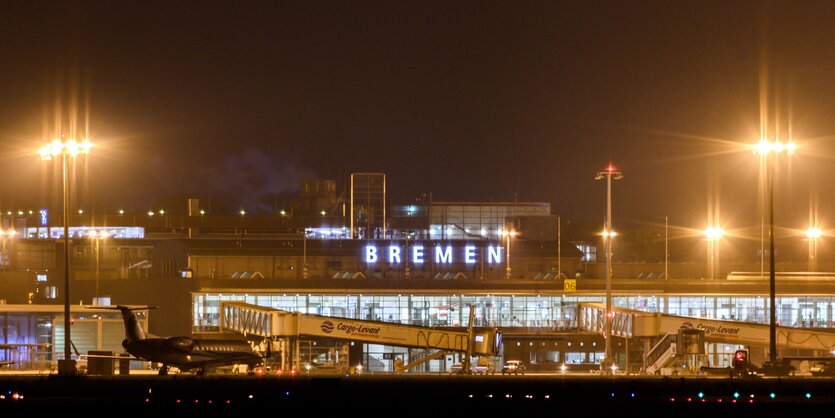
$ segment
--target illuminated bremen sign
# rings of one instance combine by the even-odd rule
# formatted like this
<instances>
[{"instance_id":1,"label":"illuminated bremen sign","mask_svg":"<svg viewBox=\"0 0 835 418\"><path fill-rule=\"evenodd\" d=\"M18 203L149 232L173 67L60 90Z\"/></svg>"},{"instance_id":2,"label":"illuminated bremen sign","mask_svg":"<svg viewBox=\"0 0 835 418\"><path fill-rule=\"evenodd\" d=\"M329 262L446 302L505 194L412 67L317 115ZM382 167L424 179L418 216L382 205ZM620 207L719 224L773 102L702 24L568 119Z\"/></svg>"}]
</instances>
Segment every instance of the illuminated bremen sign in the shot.
<instances>
[{"instance_id":1,"label":"illuminated bremen sign","mask_svg":"<svg viewBox=\"0 0 835 418\"><path fill-rule=\"evenodd\" d=\"M454 252L451 245L438 245L430 247L419 244L409 246L405 255L403 247L391 244L386 246L368 245L364 247L364 262L369 263L375 263L382 260L386 260L391 264L397 264L402 263L404 259L409 259L415 264L420 264L433 259L436 264L449 264L462 261L467 264L475 264L478 260L478 248L474 245L468 245L461 248L456 248ZM502 262L503 246L486 246L486 261L490 264L497 264Z\"/></svg>"}]
</instances>

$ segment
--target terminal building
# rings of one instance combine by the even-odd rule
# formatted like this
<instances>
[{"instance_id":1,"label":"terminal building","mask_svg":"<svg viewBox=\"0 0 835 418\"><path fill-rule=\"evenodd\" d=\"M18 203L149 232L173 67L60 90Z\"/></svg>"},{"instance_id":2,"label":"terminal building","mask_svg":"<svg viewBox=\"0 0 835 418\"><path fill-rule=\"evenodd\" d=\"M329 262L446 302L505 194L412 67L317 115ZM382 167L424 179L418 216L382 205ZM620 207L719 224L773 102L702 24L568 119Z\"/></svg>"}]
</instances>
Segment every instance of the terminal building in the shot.
<instances>
[{"instance_id":1,"label":"terminal building","mask_svg":"<svg viewBox=\"0 0 835 418\"><path fill-rule=\"evenodd\" d=\"M151 332L159 335L214 334L222 331L219 321L222 302L234 301L305 314L441 328L466 329L472 309L474 327L501 329L503 337L498 361L523 360L529 371L596 370L604 355L604 334L585 325L583 307L606 302L602 260L595 259L596 242L562 237L559 222L548 202L473 202L433 201L430 195L406 204L386 205L384 174L359 173L344 194L338 194L335 181L307 181L289 207L267 215L236 214L214 215L196 199L143 212L70 216L71 299L80 305L138 304L160 306L147 320ZM27 344L41 344L39 361L52 361L62 354L61 340L63 288L63 230L52 219L6 211L0 218L3 234L0 249L0 340L0 360L25 363L18 353ZM702 265L670 266L672 271L691 271L679 278L661 276L665 265L647 263L637 266L614 263L612 281L613 306L626 311L768 325L768 280L758 275L708 280ZM783 276L777 289L777 322L782 326L824 331L835 327L835 277ZM638 372L647 369L647 355L664 335L639 335L626 332L612 336L613 360L623 369ZM363 342L350 350L352 361L370 371L394 372L394 359L425 354L414 348ZM735 349L750 348L753 358L767 358L768 342L726 339L708 341L700 362L718 367L729 366ZM331 361L326 351L320 359L313 348L335 344L318 338L297 342L305 348L293 365L322 366ZM81 346L118 351L111 343L123 336L118 327L104 325ZM829 355L835 346L810 347L781 345L782 355ZM459 353L422 364L420 371L442 372L461 358ZM74 310L76 325L91 316ZM779 269L795 272L803 267L785 264Z\"/></svg>"}]
</instances>

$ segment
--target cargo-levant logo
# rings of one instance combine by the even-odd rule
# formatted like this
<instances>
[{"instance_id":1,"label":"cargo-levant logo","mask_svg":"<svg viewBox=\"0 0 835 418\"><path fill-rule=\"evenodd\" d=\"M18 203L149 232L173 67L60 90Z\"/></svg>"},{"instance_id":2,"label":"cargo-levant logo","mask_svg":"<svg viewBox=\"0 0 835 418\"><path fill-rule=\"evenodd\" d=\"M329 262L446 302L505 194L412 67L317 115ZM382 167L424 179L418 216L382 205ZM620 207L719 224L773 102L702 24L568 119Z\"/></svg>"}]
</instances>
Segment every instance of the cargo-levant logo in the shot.
<instances>
[{"instance_id":1,"label":"cargo-levant logo","mask_svg":"<svg viewBox=\"0 0 835 418\"><path fill-rule=\"evenodd\" d=\"M704 324L700 322L694 326L691 322L683 322L680 328L690 329L694 329L703 330L707 336L714 333L728 335L739 335L740 331L740 327L727 327L720 325L716 325Z\"/></svg>"},{"instance_id":2,"label":"cargo-levant logo","mask_svg":"<svg viewBox=\"0 0 835 418\"><path fill-rule=\"evenodd\" d=\"M332 333L334 329L334 324L330 321L324 321L321 325L321 329L324 333L328 334Z\"/></svg>"}]
</instances>

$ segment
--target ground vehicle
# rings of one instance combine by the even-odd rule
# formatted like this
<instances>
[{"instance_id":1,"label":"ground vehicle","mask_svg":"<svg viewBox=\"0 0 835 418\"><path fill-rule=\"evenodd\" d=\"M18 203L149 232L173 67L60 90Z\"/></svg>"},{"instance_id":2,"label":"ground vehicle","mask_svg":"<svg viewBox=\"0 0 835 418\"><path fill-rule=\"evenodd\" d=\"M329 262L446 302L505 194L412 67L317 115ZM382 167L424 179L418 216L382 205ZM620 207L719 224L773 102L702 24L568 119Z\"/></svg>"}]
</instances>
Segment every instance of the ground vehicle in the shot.
<instances>
[{"instance_id":1,"label":"ground vehicle","mask_svg":"<svg viewBox=\"0 0 835 418\"><path fill-rule=\"evenodd\" d=\"M477 365L473 367L473 372L474 374L491 375L496 373L495 368L496 367L491 364L488 364L484 365Z\"/></svg>"},{"instance_id":2,"label":"ground vehicle","mask_svg":"<svg viewBox=\"0 0 835 418\"><path fill-rule=\"evenodd\" d=\"M484 360L485 361L480 360L475 364L470 364L470 370L466 370L463 364L459 362L454 364L450 367L449 374L466 374L489 375L497 373L495 367L491 362Z\"/></svg>"},{"instance_id":3,"label":"ground vehicle","mask_svg":"<svg viewBox=\"0 0 835 418\"><path fill-rule=\"evenodd\" d=\"M460 374L465 373L464 369L463 364L459 362L460 363L454 363L450 368L449 373L452 374Z\"/></svg>"},{"instance_id":4,"label":"ground vehicle","mask_svg":"<svg viewBox=\"0 0 835 418\"><path fill-rule=\"evenodd\" d=\"M835 362L831 359L825 359L821 360L816 360L813 365L809 369L812 376L824 376L828 377L835 376Z\"/></svg>"},{"instance_id":5,"label":"ground vehicle","mask_svg":"<svg viewBox=\"0 0 835 418\"><path fill-rule=\"evenodd\" d=\"M477 363L473 367L473 373L478 374L486 375L491 374L495 374L496 371L494 363L488 357L482 356L478 358Z\"/></svg>"},{"instance_id":6,"label":"ground vehicle","mask_svg":"<svg viewBox=\"0 0 835 418\"><path fill-rule=\"evenodd\" d=\"M525 375L525 365L522 361L518 360L509 360L505 362L502 368L502 375L508 374L512 374L516 375L520 374Z\"/></svg>"}]
</instances>

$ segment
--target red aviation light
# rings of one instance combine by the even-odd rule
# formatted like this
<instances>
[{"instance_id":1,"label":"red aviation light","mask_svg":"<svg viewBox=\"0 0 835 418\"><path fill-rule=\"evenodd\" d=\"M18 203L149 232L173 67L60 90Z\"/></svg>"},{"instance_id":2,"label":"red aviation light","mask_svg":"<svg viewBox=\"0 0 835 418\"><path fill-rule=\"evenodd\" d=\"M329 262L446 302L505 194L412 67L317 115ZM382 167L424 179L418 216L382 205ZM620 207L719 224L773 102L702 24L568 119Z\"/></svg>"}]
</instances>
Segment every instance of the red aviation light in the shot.
<instances>
[{"instance_id":1,"label":"red aviation light","mask_svg":"<svg viewBox=\"0 0 835 418\"><path fill-rule=\"evenodd\" d=\"M617 168L611 163L607 166L606 171L607 171L611 173L617 171Z\"/></svg>"}]
</instances>

